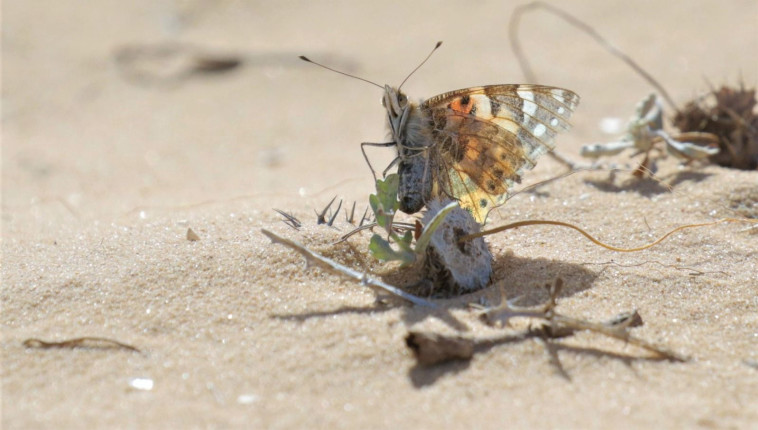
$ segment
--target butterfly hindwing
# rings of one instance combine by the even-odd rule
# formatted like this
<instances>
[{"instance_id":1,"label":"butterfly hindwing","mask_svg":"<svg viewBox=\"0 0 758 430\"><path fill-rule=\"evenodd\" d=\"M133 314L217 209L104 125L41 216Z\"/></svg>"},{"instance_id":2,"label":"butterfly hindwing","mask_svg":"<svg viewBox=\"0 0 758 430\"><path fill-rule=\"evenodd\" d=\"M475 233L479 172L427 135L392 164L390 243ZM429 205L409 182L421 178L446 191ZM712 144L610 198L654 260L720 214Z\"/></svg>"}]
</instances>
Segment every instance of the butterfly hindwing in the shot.
<instances>
[{"instance_id":1,"label":"butterfly hindwing","mask_svg":"<svg viewBox=\"0 0 758 430\"><path fill-rule=\"evenodd\" d=\"M519 182L524 170L533 168L537 157L552 149L555 135L569 127L568 120L579 99L575 93L561 88L533 85L496 85L458 90L433 97L422 103L420 109L428 116L435 145L430 151L431 163L440 167L437 172L441 177L432 179L440 184L437 193L457 198L462 206L470 210L478 222L483 222L491 209L504 203L513 184Z\"/></svg>"}]
</instances>

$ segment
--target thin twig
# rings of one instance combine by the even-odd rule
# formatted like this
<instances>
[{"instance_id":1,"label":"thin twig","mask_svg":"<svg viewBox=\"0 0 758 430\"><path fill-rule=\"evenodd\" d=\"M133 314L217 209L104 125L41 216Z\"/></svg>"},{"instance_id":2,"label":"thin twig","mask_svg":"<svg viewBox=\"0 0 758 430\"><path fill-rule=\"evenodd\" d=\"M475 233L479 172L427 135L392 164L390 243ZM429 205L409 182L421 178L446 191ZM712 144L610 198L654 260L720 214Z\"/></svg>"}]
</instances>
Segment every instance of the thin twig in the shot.
<instances>
[{"instance_id":1,"label":"thin twig","mask_svg":"<svg viewBox=\"0 0 758 430\"><path fill-rule=\"evenodd\" d=\"M26 339L22 344L28 348L46 349L61 348L80 348L103 349L114 349L119 348L129 350L134 352L141 353L136 347L107 338L97 337L81 337L55 342L49 342L34 338Z\"/></svg>"},{"instance_id":2,"label":"thin twig","mask_svg":"<svg viewBox=\"0 0 758 430\"><path fill-rule=\"evenodd\" d=\"M504 325L512 318L521 317L544 319L549 326L550 332L556 336L565 336L577 331L587 330L624 341L652 352L667 359L677 361L687 361L687 358L672 351L657 346L647 341L633 336L628 330L639 322L639 318L635 318L633 313L631 318L615 319L607 323L595 323L565 316L556 312L557 301L562 285L562 281L559 277L549 289L549 301L539 306L527 308L514 306L511 302L505 300L504 295L500 305L493 307L481 309L481 316L487 323L492 324L499 322Z\"/></svg>"},{"instance_id":3,"label":"thin twig","mask_svg":"<svg viewBox=\"0 0 758 430\"><path fill-rule=\"evenodd\" d=\"M336 199L337 198L336 194L333 198L322 211L321 213L316 212L317 218L317 224L324 224L327 222L325 216L328 210Z\"/></svg>"},{"instance_id":4,"label":"thin twig","mask_svg":"<svg viewBox=\"0 0 758 430\"><path fill-rule=\"evenodd\" d=\"M373 227L377 226L376 222L364 225L355 228L341 237L340 240L335 243L335 244L343 242L353 235L361 231L373 228Z\"/></svg>"},{"instance_id":5,"label":"thin twig","mask_svg":"<svg viewBox=\"0 0 758 430\"><path fill-rule=\"evenodd\" d=\"M370 222L371 218L371 215L368 214L369 207L367 206L366 208L359 224L359 227L362 227L365 221L366 222Z\"/></svg>"},{"instance_id":6,"label":"thin twig","mask_svg":"<svg viewBox=\"0 0 758 430\"><path fill-rule=\"evenodd\" d=\"M354 201L352 207L349 217L348 215L347 208L345 208L345 212L346 220L348 223L353 224L354 222L354 218L356 203L358 202Z\"/></svg>"},{"instance_id":7,"label":"thin twig","mask_svg":"<svg viewBox=\"0 0 758 430\"><path fill-rule=\"evenodd\" d=\"M595 323L569 317L558 314L554 314L550 320L551 324L572 329L576 331L585 330L590 331L621 340L625 342L642 348L661 356L671 360L683 362L688 360L688 358L672 351L658 346L643 339L633 336L624 325L618 326L610 326L606 324Z\"/></svg>"},{"instance_id":8,"label":"thin twig","mask_svg":"<svg viewBox=\"0 0 758 430\"><path fill-rule=\"evenodd\" d=\"M327 225L331 227L332 226L334 221L338 215L342 205L343 201L344 200L340 200L340 201L337 208L327 223Z\"/></svg>"},{"instance_id":9,"label":"thin twig","mask_svg":"<svg viewBox=\"0 0 758 430\"><path fill-rule=\"evenodd\" d=\"M585 262L580 264L587 266L591 265L606 266L612 265L619 267L638 267L649 264L654 264L663 267L683 271L689 271L690 276L697 276L709 274L715 274L730 275L727 272L718 270L716 271L705 271L689 267L662 263L658 261L643 261L632 264L622 264L612 260L605 262Z\"/></svg>"},{"instance_id":10,"label":"thin twig","mask_svg":"<svg viewBox=\"0 0 758 430\"><path fill-rule=\"evenodd\" d=\"M275 208L272 209L281 215L286 219L282 220L285 224L297 230L302 226L302 223L295 217L294 216L283 211Z\"/></svg>"},{"instance_id":11,"label":"thin twig","mask_svg":"<svg viewBox=\"0 0 758 430\"><path fill-rule=\"evenodd\" d=\"M359 282L360 284L371 288L377 291L389 293L406 300L418 306L433 308L437 308L437 305L426 300L408 293L398 288L383 282L377 279L368 277L368 275L349 268L311 251L304 246L296 242L281 237L265 229L261 229L261 232L269 238L272 242L284 245L296 251L305 257L307 266L314 265L323 269L352 279Z\"/></svg>"},{"instance_id":12,"label":"thin twig","mask_svg":"<svg viewBox=\"0 0 758 430\"><path fill-rule=\"evenodd\" d=\"M341 237L339 241L338 241L333 244L337 244L346 241L350 237L359 232L365 230L370 229L377 226L376 222L360 226L355 228ZM393 222L392 228L399 232L411 230L415 230L415 224L397 222Z\"/></svg>"}]
</instances>

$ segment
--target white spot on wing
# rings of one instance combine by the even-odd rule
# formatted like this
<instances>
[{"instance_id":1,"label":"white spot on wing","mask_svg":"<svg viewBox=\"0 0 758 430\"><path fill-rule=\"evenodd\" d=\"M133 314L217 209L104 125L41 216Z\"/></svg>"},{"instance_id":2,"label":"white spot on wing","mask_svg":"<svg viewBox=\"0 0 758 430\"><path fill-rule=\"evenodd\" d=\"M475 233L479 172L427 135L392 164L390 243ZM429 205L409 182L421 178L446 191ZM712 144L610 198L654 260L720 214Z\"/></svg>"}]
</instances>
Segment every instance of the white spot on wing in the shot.
<instances>
[{"instance_id":1,"label":"white spot on wing","mask_svg":"<svg viewBox=\"0 0 758 430\"><path fill-rule=\"evenodd\" d=\"M540 137L541 136L545 133L546 129L545 125L541 124L538 124L534 129L534 134L536 137Z\"/></svg>"},{"instance_id":2,"label":"white spot on wing","mask_svg":"<svg viewBox=\"0 0 758 430\"><path fill-rule=\"evenodd\" d=\"M553 127L557 126L559 122L557 118L552 118L550 121L550 125Z\"/></svg>"},{"instance_id":3,"label":"white spot on wing","mask_svg":"<svg viewBox=\"0 0 758 430\"><path fill-rule=\"evenodd\" d=\"M481 95L476 95L471 97L475 103L476 108L477 112L477 116L481 116L487 118L493 117L491 109L490 101L488 97Z\"/></svg>"},{"instance_id":4,"label":"white spot on wing","mask_svg":"<svg viewBox=\"0 0 758 430\"><path fill-rule=\"evenodd\" d=\"M523 100L523 112L528 115L534 117L536 113L538 107L534 101L534 96L532 92L526 91L517 91L517 93Z\"/></svg>"}]
</instances>

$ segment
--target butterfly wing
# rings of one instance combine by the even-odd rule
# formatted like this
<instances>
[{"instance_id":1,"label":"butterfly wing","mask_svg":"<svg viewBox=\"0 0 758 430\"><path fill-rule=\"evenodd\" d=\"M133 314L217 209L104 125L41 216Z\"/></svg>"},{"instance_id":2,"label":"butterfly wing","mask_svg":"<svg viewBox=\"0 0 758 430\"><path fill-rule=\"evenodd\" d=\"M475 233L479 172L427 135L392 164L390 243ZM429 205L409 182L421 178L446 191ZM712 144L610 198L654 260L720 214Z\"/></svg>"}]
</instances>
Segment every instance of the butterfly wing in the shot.
<instances>
[{"instance_id":1,"label":"butterfly wing","mask_svg":"<svg viewBox=\"0 0 758 430\"><path fill-rule=\"evenodd\" d=\"M423 102L420 107L432 127L432 137L435 145L432 149L433 165L437 166L434 193L438 196L446 196L458 199L461 206L469 210L478 222L483 223L489 211L505 202L514 183L518 183L525 169L534 168L537 157L554 148L553 140L556 134L569 128L568 120L579 101L579 97L571 91L554 87L535 85L495 85L457 90L433 97Z\"/></svg>"}]
</instances>

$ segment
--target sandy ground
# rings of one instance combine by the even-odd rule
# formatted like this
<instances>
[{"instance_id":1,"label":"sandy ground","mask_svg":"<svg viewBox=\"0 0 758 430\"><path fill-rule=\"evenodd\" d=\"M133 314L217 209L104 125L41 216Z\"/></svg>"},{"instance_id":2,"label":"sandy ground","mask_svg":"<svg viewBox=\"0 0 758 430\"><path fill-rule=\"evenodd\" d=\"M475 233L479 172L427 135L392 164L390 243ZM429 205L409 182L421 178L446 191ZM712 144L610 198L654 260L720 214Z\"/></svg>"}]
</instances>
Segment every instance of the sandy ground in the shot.
<instances>
[{"instance_id":1,"label":"sandy ground","mask_svg":"<svg viewBox=\"0 0 758 430\"><path fill-rule=\"evenodd\" d=\"M364 209L373 185L357 143L385 139L379 89L299 62L300 53L380 83L398 84L439 39L446 43L403 88L419 99L456 88L524 80L506 37L514 2L358 2L104 1L8 1L2 5L2 428L76 428L757 428L758 418L758 237L743 224L726 224L678 233L661 245L641 253L619 254L596 247L572 231L545 227L522 228L487 239L495 255L493 285L481 292L440 303L448 314L376 301L374 292L317 270L305 272L300 258L262 236L261 227L302 242L351 267L393 274L367 254L368 233L332 246L350 227L340 216L334 228L315 225L315 213L335 195ZM709 166L683 170L669 159L658 166L661 183L603 172L579 173L515 197L493 217L493 225L533 218L573 222L616 246L645 244L675 226L742 214L757 216L758 174ZM679 104L720 83L758 83L758 1L566 1L560 5L591 24L655 75ZM482 299L497 300L500 289L530 305L546 299L542 285L558 277L567 283L558 306L565 314L600 321L637 308L645 322L634 334L692 358L685 363L656 360L646 351L586 332L547 344L534 338L482 348L471 361L419 367L403 341L410 328L480 337L510 332L484 326L465 305ZM571 88L583 97L571 132L558 138L560 151L575 159L582 144L613 139L597 126L603 118L627 118L651 88L625 66L563 22L539 12L523 20L521 38L541 82ZM124 46L152 46L165 42L183 42L215 54L242 57L242 65L227 73L182 74L182 58L124 69ZM141 354L124 350L24 348L24 339L63 340L83 336L108 337L140 348ZM524 183L534 183L563 172L559 164L545 156ZM305 223L300 232L285 226L272 208L290 211ZM374 149L371 160L380 167L393 157L390 150ZM139 70L163 74L161 79L146 80ZM135 377L153 381L151 389L140 388ZM199 234L199 242L185 239L188 227Z\"/></svg>"}]
</instances>

